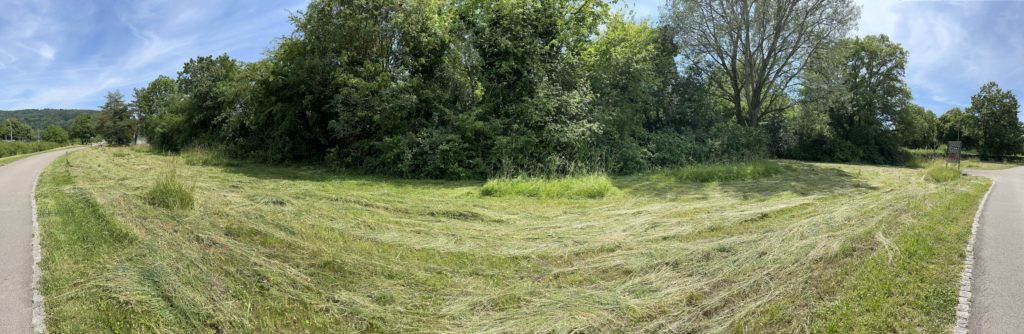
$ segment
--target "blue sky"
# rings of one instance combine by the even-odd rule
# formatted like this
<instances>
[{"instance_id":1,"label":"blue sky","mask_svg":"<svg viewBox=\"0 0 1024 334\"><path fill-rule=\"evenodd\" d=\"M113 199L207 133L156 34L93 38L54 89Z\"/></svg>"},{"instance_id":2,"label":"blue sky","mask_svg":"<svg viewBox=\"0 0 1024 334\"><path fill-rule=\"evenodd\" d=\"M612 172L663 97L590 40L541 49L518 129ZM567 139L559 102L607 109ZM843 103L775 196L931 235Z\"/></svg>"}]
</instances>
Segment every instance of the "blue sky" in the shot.
<instances>
[{"instance_id":1,"label":"blue sky","mask_svg":"<svg viewBox=\"0 0 1024 334\"><path fill-rule=\"evenodd\" d=\"M288 14L303 8L308 1L260 0L104 0L82 1L52 0L5 0L0 21L0 109L59 107L97 108L107 91L118 89L129 96L132 88L144 85L160 74L173 75L190 57L226 53L245 61L258 60L277 38L292 32ZM965 107L983 83L993 81L1017 93L1024 93L1024 2L1006 1L922 1L858 0L863 6L862 18L855 33L859 35L885 33L903 45L910 53L907 77L917 103L940 114L951 107ZM625 0L637 16L656 20L662 0Z\"/></svg>"}]
</instances>

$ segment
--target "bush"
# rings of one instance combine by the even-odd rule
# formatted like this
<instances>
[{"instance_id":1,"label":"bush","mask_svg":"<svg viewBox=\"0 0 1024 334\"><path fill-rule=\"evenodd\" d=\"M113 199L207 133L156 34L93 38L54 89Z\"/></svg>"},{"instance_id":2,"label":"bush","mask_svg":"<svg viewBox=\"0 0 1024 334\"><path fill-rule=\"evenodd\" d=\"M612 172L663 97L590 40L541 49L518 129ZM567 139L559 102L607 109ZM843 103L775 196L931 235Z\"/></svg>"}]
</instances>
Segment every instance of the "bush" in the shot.
<instances>
[{"instance_id":1,"label":"bush","mask_svg":"<svg viewBox=\"0 0 1024 334\"><path fill-rule=\"evenodd\" d=\"M601 198L618 191L606 175L595 174L584 176L569 177L554 179L517 177L519 178L502 178L489 180L482 188L481 195L494 197L513 196L518 196L542 198L567 198L571 199L584 198L592 199Z\"/></svg>"},{"instance_id":2,"label":"bush","mask_svg":"<svg viewBox=\"0 0 1024 334\"><path fill-rule=\"evenodd\" d=\"M757 160L748 162L709 164L702 164L680 167L670 170L668 174L680 181L695 182L714 182L729 181L752 180L771 176L782 172L783 168L778 164L774 162L765 160Z\"/></svg>"},{"instance_id":3,"label":"bush","mask_svg":"<svg viewBox=\"0 0 1024 334\"><path fill-rule=\"evenodd\" d=\"M144 194L145 199L147 203L154 206L172 210L177 209L191 209L194 204L194 187L187 185L181 181L175 169L171 170L158 178L152 188Z\"/></svg>"},{"instance_id":4,"label":"bush","mask_svg":"<svg viewBox=\"0 0 1024 334\"><path fill-rule=\"evenodd\" d=\"M927 169L926 174L927 178L935 182L946 182L954 180L959 179L961 175L960 171L955 168L944 166L935 166Z\"/></svg>"}]
</instances>

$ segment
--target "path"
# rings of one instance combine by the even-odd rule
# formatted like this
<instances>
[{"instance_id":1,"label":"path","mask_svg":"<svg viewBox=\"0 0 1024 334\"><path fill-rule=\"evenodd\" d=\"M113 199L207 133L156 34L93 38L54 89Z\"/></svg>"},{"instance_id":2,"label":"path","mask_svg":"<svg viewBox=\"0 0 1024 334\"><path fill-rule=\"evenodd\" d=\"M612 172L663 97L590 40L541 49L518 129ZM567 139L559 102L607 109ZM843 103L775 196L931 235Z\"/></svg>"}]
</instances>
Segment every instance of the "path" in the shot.
<instances>
[{"instance_id":1,"label":"path","mask_svg":"<svg viewBox=\"0 0 1024 334\"><path fill-rule=\"evenodd\" d=\"M32 323L33 304L32 293L33 255L32 250L33 228L32 192L35 179L40 172L54 160L70 150L61 150L31 156L0 167L0 333L32 333Z\"/></svg>"},{"instance_id":2,"label":"path","mask_svg":"<svg viewBox=\"0 0 1024 334\"><path fill-rule=\"evenodd\" d=\"M1010 169L993 171L969 170L968 174L989 177L995 182L981 215L976 238L973 275L972 298L968 328L971 333L1024 333L1024 167Z\"/></svg>"}]
</instances>

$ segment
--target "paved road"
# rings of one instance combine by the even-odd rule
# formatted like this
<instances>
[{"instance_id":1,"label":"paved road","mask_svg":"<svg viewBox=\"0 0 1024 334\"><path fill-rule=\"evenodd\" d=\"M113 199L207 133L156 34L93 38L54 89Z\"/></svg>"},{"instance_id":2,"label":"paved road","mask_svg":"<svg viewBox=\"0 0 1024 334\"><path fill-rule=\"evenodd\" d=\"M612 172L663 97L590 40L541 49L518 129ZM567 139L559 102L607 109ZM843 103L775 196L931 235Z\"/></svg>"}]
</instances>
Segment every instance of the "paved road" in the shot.
<instances>
[{"instance_id":1,"label":"paved road","mask_svg":"<svg viewBox=\"0 0 1024 334\"><path fill-rule=\"evenodd\" d=\"M0 333L32 333L32 290L33 256L32 249L33 229L31 200L34 180L41 171L55 159L66 152L62 150L32 156L0 167Z\"/></svg>"},{"instance_id":2,"label":"paved road","mask_svg":"<svg viewBox=\"0 0 1024 334\"><path fill-rule=\"evenodd\" d=\"M990 177L995 183L981 215L975 245L975 260L973 272L972 300L968 328L971 333L1024 333L1024 167L995 171L968 170L968 174Z\"/></svg>"}]
</instances>

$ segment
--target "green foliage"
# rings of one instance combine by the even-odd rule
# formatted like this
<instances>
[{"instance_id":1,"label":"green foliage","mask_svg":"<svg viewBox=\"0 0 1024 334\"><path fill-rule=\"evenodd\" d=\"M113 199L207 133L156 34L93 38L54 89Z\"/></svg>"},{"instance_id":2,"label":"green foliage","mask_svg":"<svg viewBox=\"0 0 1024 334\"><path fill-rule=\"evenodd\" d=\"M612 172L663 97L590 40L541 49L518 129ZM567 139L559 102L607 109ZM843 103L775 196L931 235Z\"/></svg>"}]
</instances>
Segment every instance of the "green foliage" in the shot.
<instances>
[{"instance_id":1,"label":"green foliage","mask_svg":"<svg viewBox=\"0 0 1024 334\"><path fill-rule=\"evenodd\" d=\"M763 178L778 174L784 170L778 163L766 160L756 160L744 162L705 164L699 164L679 167L666 171L665 173L680 181L704 183L709 182L740 181L745 181Z\"/></svg>"},{"instance_id":2,"label":"green foliage","mask_svg":"<svg viewBox=\"0 0 1024 334\"><path fill-rule=\"evenodd\" d=\"M572 176L552 179L523 177L511 178L501 178L488 180L481 190L481 195L493 197L516 196L543 198L590 199L602 198L619 191L606 175L594 174L582 176Z\"/></svg>"},{"instance_id":3,"label":"green foliage","mask_svg":"<svg viewBox=\"0 0 1024 334\"><path fill-rule=\"evenodd\" d=\"M680 75L674 58L679 51L668 30L612 15L606 2L569 0L551 1L519 0L494 2L319 0L295 17L296 33L286 39L264 60L244 65L225 56L196 58L185 64L177 79L161 78L136 92L135 107L143 133L157 149L174 152L193 145L220 146L233 156L271 162L325 160L348 168L409 177L452 178L481 178L498 174L565 175L573 172L597 170L624 173L727 154L735 138L707 137L721 120L709 102L702 75L694 70ZM686 156L673 156L678 150L656 141L673 135L693 141Z\"/></svg>"},{"instance_id":4,"label":"green foliage","mask_svg":"<svg viewBox=\"0 0 1024 334\"><path fill-rule=\"evenodd\" d=\"M906 115L910 105L910 92L904 79L907 53L899 44L892 42L885 34L845 40L835 46L831 51L820 54L812 62L812 72L802 90L806 102L804 108L828 115L829 131L816 133L804 138L788 156L807 159L846 162L861 162L902 165L911 157L902 148L900 135L897 131L900 127L915 129L906 131L906 142L927 136L928 126L899 122L908 119L927 123L926 117L919 114Z\"/></svg>"},{"instance_id":5,"label":"green foliage","mask_svg":"<svg viewBox=\"0 0 1024 334\"><path fill-rule=\"evenodd\" d=\"M1006 156L1024 152L1024 129L1018 117L1020 106L1013 92L1001 90L993 81L982 86L980 92L972 97L970 106L966 112L977 140L978 150L983 159L1001 158Z\"/></svg>"},{"instance_id":6,"label":"green foliage","mask_svg":"<svg viewBox=\"0 0 1024 334\"><path fill-rule=\"evenodd\" d=\"M195 201L195 191L194 186L188 185L184 182L178 174L177 169L172 167L171 169L158 177L153 185L144 195L145 201L151 205L162 208L174 210L181 209L191 209Z\"/></svg>"},{"instance_id":7,"label":"green foliage","mask_svg":"<svg viewBox=\"0 0 1024 334\"><path fill-rule=\"evenodd\" d=\"M119 92L112 92L107 95L105 103L98 117L98 131L110 145L128 145L134 140L136 124L132 118L131 112L128 105L124 101L124 96Z\"/></svg>"},{"instance_id":8,"label":"green foliage","mask_svg":"<svg viewBox=\"0 0 1024 334\"><path fill-rule=\"evenodd\" d=\"M961 141L964 149L975 149L977 146L977 141L974 137L974 130L972 127L974 124L968 115L960 108L952 108L938 118L937 133L937 137L941 144L945 144L951 141Z\"/></svg>"},{"instance_id":9,"label":"green foliage","mask_svg":"<svg viewBox=\"0 0 1024 334\"><path fill-rule=\"evenodd\" d=\"M92 142L94 138L98 135L97 125L95 119L89 114L82 114L72 119L68 127L68 134L70 139L75 140L81 143L87 143Z\"/></svg>"},{"instance_id":10,"label":"green foliage","mask_svg":"<svg viewBox=\"0 0 1024 334\"><path fill-rule=\"evenodd\" d=\"M936 182L946 182L954 180L959 179L961 175L960 171L957 168L945 166L934 166L926 169L926 175L929 180Z\"/></svg>"},{"instance_id":11,"label":"green foliage","mask_svg":"<svg viewBox=\"0 0 1024 334\"><path fill-rule=\"evenodd\" d=\"M898 117L895 123L895 132L901 146L911 148L931 148L938 144L937 139L938 129L938 118L934 113L915 104L910 103Z\"/></svg>"},{"instance_id":12,"label":"green foliage","mask_svg":"<svg viewBox=\"0 0 1024 334\"><path fill-rule=\"evenodd\" d=\"M2 135L3 139L10 140L20 140L22 141L33 140L33 128L29 125L16 118L8 118L2 123L0 123L0 132Z\"/></svg>"},{"instance_id":13,"label":"green foliage","mask_svg":"<svg viewBox=\"0 0 1024 334\"><path fill-rule=\"evenodd\" d=\"M55 125L50 125L42 135L42 139L46 141L62 144L66 144L70 142L70 138L68 132L60 126L53 124Z\"/></svg>"},{"instance_id":14,"label":"green foliage","mask_svg":"<svg viewBox=\"0 0 1024 334\"><path fill-rule=\"evenodd\" d=\"M50 150L62 146L61 144L50 142L35 141L31 142L20 142L0 141L0 158L18 155L38 152Z\"/></svg>"}]
</instances>

